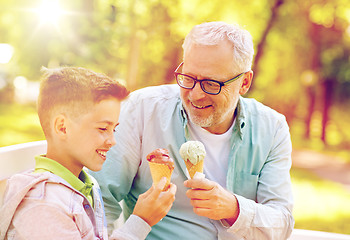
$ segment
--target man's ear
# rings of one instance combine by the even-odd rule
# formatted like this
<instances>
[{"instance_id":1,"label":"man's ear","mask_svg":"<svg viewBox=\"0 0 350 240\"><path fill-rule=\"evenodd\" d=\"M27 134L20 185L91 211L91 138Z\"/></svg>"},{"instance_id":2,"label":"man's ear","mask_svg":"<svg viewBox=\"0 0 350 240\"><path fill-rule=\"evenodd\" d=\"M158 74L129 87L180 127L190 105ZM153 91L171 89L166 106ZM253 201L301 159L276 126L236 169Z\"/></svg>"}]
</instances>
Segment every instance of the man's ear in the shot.
<instances>
[{"instance_id":1,"label":"man's ear","mask_svg":"<svg viewBox=\"0 0 350 240\"><path fill-rule=\"evenodd\" d=\"M54 119L54 132L57 136L65 138L66 137L67 129L67 119L65 115L61 114L58 114Z\"/></svg>"},{"instance_id":2,"label":"man's ear","mask_svg":"<svg viewBox=\"0 0 350 240\"><path fill-rule=\"evenodd\" d=\"M240 90L239 89L239 94L242 95L243 95L248 92L249 89L251 85L253 77L253 71L251 70L247 72L243 75L243 79Z\"/></svg>"}]
</instances>

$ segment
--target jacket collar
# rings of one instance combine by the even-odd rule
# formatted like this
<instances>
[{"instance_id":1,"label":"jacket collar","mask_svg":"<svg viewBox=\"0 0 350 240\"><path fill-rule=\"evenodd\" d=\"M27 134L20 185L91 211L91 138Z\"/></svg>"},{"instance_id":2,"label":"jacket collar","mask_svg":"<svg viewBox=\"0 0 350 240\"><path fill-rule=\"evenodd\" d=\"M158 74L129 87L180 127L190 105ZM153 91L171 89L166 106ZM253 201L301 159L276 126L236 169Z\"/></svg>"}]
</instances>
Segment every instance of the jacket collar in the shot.
<instances>
[{"instance_id":1,"label":"jacket collar","mask_svg":"<svg viewBox=\"0 0 350 240\"><path fill-rule=\"evenodd\" d=\"M234 131L237 131L239 135L241 140L243 139L244 130L246 129L246 110L243 103L243 99L240 95L237 105L236 110L236 121L233 132Z\"/></svg>"}]
</instances>

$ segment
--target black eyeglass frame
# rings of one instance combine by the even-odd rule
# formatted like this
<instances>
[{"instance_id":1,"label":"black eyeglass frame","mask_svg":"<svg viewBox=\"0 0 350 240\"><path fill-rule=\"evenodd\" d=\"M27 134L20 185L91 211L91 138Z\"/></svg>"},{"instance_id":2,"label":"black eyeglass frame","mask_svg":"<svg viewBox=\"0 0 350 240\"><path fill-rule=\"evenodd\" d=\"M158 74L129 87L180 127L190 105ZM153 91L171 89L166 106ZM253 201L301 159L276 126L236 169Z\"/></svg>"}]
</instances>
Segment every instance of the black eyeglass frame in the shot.
<instances>
[{"instance_id":1,"label":"black eyeglass frame","mask_svg":"<svg viewBox=\"0 0 350 240\"><path fill-rule=\"evenodd\" d=\"M186 89L193 89L198 81L199 83L201 88L205 93L213 95L218 95L221 91L222 87L236 80L244 74L247 72L244 72L226 81L222 82L215 80L209 79L205 79L199 80L193 77L186 74L179 73L177 72L180 67L185 63L183 62L181 62L174 72L175 77L178 85L183 88ZM209 92L205 90L204 86L201 83L205 81L214 82L220 85L219 91L216 93ZM193 86L191 87L186 87L180 84L178 80L178 75L186 76L187 77L193 80Z\"/></svg>"}]
</instances>

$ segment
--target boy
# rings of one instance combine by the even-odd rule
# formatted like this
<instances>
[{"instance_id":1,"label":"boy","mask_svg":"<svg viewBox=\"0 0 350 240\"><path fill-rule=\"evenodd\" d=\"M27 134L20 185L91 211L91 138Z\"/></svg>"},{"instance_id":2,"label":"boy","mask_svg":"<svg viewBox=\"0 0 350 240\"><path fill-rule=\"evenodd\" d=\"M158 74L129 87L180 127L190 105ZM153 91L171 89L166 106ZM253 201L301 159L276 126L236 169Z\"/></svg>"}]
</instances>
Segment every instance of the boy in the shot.
<instances>
[{"instance_id":1,"label":"boy","mask_svg":"<svg viewBox=\"0 0 350 240\"><path fill-rule=\"evenodd\" d=\"M113 132L118 123L120 107L120 102L128 96L128 91L117 82L104 75L82 68L65 67L51 70L43 69L43 78L41 82L38 103L38 113L41 125L47 141L47 154L36 157L35 170L14 176L8 180L8 184L4 200L4 204L0 210L1 219L0 228L0 239L104 239L108 239L102 200L97 182L83 168L84 166L93 171L100 171L106 158L106 153L115 143ZM132 215L121 228L113 231L111 239L144 239L150 231L151 227L164 217L171 207L174 200L176 188L173 184L167 192L161 191L165 183L164 179L157 186L153 186L146 192L140 196Z\"/></svg>"}]
</instances>

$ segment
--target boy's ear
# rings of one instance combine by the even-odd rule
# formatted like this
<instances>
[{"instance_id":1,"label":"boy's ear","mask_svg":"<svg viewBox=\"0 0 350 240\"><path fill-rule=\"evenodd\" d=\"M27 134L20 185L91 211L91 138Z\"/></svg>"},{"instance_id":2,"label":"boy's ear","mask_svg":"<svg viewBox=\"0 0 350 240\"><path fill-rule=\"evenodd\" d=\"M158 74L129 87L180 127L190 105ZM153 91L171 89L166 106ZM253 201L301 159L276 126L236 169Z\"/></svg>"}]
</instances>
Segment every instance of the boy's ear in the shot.
<instances>
[{"instance_id":1,"label":"boy's ear","mask_svg":"<svg viewBox=\"0 0 350 240\"><path fill-rule=\"evenodd\" d=\"M243 95L248 92L249 89L251 85L253 77L253 71L249 71L247 72L243 75L243 79L241 87L238 94Z\"/></svg>"},{"instance_id":2,"label":"boy's ear","mask_svg":"<svg viewBox=\"0 0 350 240\"><path fill-rule=\"evenodd\" d=\"M54 133L60 137L65 137L67 132L67 117L62 114L60 114L56 116L54 120Z\"/></svg>"}]
</instances>

